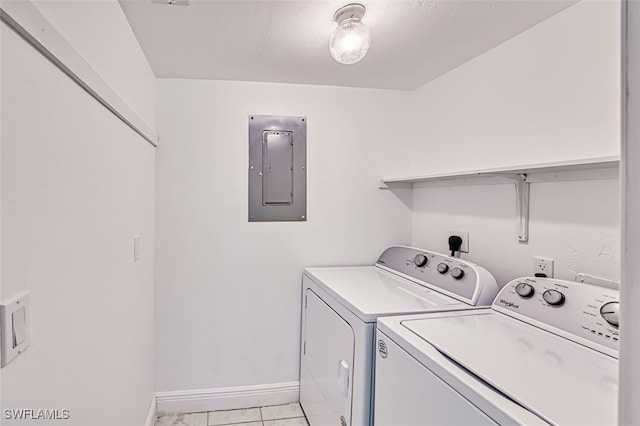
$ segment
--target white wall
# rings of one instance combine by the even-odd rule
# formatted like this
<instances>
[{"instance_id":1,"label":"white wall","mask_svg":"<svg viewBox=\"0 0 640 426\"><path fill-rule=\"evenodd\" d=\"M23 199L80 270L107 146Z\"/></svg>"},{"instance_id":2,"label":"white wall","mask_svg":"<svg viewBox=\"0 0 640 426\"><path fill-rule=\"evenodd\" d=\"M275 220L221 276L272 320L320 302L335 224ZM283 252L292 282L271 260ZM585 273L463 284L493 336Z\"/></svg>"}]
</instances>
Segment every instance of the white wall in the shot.
<instances>
[{"instance_id":1,"label":"white wall","mask_svg":"<svg viewBox=\"0 0 640 426\"><path fill-rule=\"evenodd\" d=\"M67 40L107 83L151 128L155 128L155 77L141 48L117 0L34 0L34 4L45 17Z\"/></svg>"},{"instance_id":2,"label":"white wall","mask_svg":"<svg viewBox=\"0 0 640 426\"><path fill-rule=\"evenodd\" d=\"M582 272L609 279L619 280L620 259L619 240L619 179L566 182L534 183L531 187L530 202L529 243L518 243L518 228L514 185L463 186L415 189L414 212L413 245L447 253L447 240L450 230L469 231L470 252L461 256L484 266L494 274L500 285L504 285L513 278L532 275L533 256L549 257L555 260L555 277L573 280L576 273Z\"/></svg>"},{"instance_id":3,"label":"white wall","mask_svg":"<svg viewBox=\"0 0 640 426\"><path fill-rule=\"evenodd\" d=\"M415 98L413 128L415 139L413 172L428 173L602 156L617 155L620 151L620 7L618 2L585 0L568 8L499 46L418 89Z\"/></svg>"},{"instance_id":4,"label":"white wall","mask_svg":"<svg viewBox=\"0 0 640 426\"><path fill-rule=\"evenodd\" d=\"M141 425L146 421L153 396L154 157L154 150L151 146L2 23L1 107L2 131L1 198L2 260L1 292L4 300L26 290L31 292L31 347L2 370L2 408L53 408L70 410L69 425ZM132 257L132 237L141 234L143 247L140 261L134 264ZM108 56L108 46L102 45L95 48ZM12 422L3 420L3 424L32 424L27 421Z\"/></svg>"},{"instance_id":5,"label":"white wall","mask_svg":"<svg viewBox=\"0 0 640 426\"><path fill-rule=\"evenodd\" d=\"M2 237L2 198L1 194L2 182L2 142L1 138L0 139L0 300L4 300L2 297L2 243L1 245ZM2 378L2 369L0 369L0 408L3 407L2 403L3 399L2 386L3 379ZM2 136L2 102L0 101L0 133L0 137ZM3 31L0 30L0 47L2 47L3 41ZM0 100L4 97L3 96L3 93L1 81L1 76L0 79ZM0 74L3 66L2 64L3 62L2 55L0 55Z\"/></svg>"},{"instance_id":6,"label":"white wall","mask_svg":"<svg viewBox=\"0 0 640 426\"><path fill-rule=\"evenodd\" d=\"M401 145L406 142L404 107L408 93L389 91L273 84L176 80L159 80L157 121L160 138L156 167L157 256L156 267L156 390L161 391L213 389L298 381L301 280L304 265L371 264L387 245L410 242L411 208L390 192L377 189L379 176L405 171L410 159ZM308 222L247 223L248 118L250 114L297 115L308 116Z\"/></svg>"},{"instance_id":7,"label":"white wall","mask_svg":"<svg viewBox=\"0 0 640 426\"><path fill-rule=\"evenodd\" d=\"M419 89L414 100L414 151L412 173L417 174L494 167L620 154L620 125L620 8L617 2L583 1L565 10L494 49ZM413 245L446 251L449 229L470 231L470 253L462 256L486 266L502 284L515 277L532 274L532 257L536 255L555 258L556 277L572 279L577 271L619 281L619 180L605 180L551 183L533 183L531 189L530 241L526 244L517 242L516 200L513 185L436 188L424 187L414 190Z\"/></svg>"},{"instance_id":8,"label":"white wall","mask_svg":"<svg viewBox=\"0 0 640 426\"><path fill-rule=\"evenodd\" d=\"M636 309L640 301L640 266L638 262L640 254L640 200L638 186L640 179L640 100L640 3L635 1L626 1L627 13L626 28L628 32L626 48L626 69L627 79L624 88L630 94L626 100L625 119L623 123L623 229L623 264L621 294L622 301L621 314L620 393L621 391L619 425L640 425L640 405L637 400L640 389L640 333L636 325L640 320L640 310Z\"/></svg>"}]
</instances>

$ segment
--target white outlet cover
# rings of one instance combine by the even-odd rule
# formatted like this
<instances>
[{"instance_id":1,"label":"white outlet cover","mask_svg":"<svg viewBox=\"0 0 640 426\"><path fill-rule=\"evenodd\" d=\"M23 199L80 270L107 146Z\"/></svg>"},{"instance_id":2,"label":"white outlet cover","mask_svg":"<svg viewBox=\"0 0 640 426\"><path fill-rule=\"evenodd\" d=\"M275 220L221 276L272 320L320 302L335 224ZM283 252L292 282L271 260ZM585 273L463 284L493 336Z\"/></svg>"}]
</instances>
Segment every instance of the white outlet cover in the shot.
<instances>
[{"instance_id":1,"label":"white outlet cover","mask_svg":"<svg viewBox=\"0 0 640 426\"><path fill-rule=\"evenodd\" d=\"M451 230L449 232L449 236L456 235L461 237L462 239L462 243L460 252L463 253L469 253L469 231Z\"/></svg>"},{"instance_id":2,"label":"white outlet cover","mask_svg":"<svg viewBox=\"0 0 640 426\"><path fill-rule=\"evenodd\" d=\"M546 258L537 256L535 256L533 262L533 269L534 275L541 273L545 274L549 278L554 278L554 260L550 258Z\"/></svg>"},{"instance_id":3,"label":"white outlet cover","mask_svg":"<svg viewBox=\"0 0 640 426\"><path fill-rule=\"evenodd\" d=\"M19 355L25 351L30 345L30 310L29 299L30 293L26 292L7 303L0 305L0 317L2 338L0 342L1 346L1 365L3 368Z\"/></svg>"}]
</instances>

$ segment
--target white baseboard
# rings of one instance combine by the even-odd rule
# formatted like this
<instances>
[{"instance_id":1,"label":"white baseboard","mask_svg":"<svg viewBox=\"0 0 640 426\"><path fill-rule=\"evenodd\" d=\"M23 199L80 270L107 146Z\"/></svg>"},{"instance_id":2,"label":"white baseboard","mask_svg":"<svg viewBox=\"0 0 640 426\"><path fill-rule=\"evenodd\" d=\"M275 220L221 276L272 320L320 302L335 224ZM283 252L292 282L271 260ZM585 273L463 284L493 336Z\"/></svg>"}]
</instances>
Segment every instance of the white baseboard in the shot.
<instances>
[{"instance_id":1,"label":"white baseboard","mask_svg":"<svg viewBox=\"0 0 640 426\"><path fill-rule=\"evenodd\" d=\"M291 403L299 401L299 381L261 385L195 390L160 392L156 392L157 413L184 413L234 409Z\"/></svg>"},{"instance_id":2,"label":"white baseboard","mask_svg":"<svg viewBox=\"0 0 640 426\"><path fill-rule=\"evenodd\" d=\"M144 426L154 426L156 421L157 415L157 408L156 397L155 394L152 398L151 404L150 404L148 413Z\"/></svg>"}]
</instances>

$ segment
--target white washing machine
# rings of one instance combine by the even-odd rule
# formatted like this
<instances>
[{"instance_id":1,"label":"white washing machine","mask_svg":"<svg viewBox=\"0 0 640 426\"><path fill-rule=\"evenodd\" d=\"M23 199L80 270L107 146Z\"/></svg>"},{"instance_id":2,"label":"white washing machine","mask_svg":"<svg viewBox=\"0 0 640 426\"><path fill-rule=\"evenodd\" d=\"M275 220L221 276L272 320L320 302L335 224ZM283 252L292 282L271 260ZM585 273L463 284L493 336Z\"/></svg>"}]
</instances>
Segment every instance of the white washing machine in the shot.
<instances>
[{"instance_id":1,"label":"white washing machine","mask_svg":"<svg viewBox=\"0 0 640 426\"><path fill-rule=\"evenodd\" d=\"M464 310L490 305L498 290L495 279L487 270L467 261L411 247L393 246L384 251L374 266L306 268L303 277L303 300L300 379L300 401L311 426L338 425L366 426L370 424L372 412L372 378L373 374L375 325L378 317L402 314Z\"/></svg>"},{"instance_id":2,"label":"white washing machine","mask_svg":"<svg viewBox=\"0 0 640 426\"><path fill-rule=\"evenodd\" d=\"M617 425L618 361L618 291L598 286L545 278L522 278L510 282L501 291L490 309L473 311L384 318L378 322L375 391L375 426L457 425L611 425Z\"/></svg>"}]
</instances>

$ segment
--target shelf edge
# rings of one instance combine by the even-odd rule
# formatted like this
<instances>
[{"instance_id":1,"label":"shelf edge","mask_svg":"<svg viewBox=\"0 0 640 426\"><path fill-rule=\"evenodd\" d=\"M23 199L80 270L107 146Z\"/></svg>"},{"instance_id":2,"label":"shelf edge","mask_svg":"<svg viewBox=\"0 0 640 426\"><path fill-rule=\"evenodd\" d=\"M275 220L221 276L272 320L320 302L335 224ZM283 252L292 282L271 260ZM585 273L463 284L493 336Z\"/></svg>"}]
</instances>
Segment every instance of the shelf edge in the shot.
<instances>
[{"instance_id":1,"label":"shelf edge","mask_svg":"<svg viewBox=\"0 0 640 426\"><path fill-rule=\"evenodd\" d=\"M556 173L569 172L578 170L603 169L615 168L619 167L620 161L620 156L609 156L607 157L596 157L583 159L533 164L508 167L462 171L429 175L423 175L402 177L386 178L381 179L381 188L392 188L407 187L401 184L409 184L424 182L476 178L513 174L548 173Z\"/></svg>"}]
</instances>

